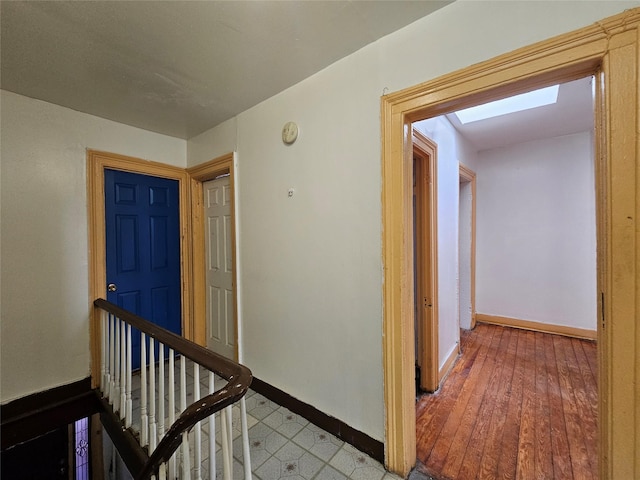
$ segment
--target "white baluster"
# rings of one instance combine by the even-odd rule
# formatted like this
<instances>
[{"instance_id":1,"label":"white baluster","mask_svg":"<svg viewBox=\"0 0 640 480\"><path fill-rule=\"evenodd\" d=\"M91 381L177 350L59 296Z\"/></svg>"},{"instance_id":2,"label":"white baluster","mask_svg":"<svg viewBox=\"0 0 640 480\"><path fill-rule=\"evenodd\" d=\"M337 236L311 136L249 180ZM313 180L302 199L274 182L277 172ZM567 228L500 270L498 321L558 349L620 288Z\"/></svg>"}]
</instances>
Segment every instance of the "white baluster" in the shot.
<instances>
[{"instance_id":1,"label":"white baluster","mask_svg":"<svg viewBox=\"0 0 640 480\"><path fill-rule=\"evenodd\" d=\"M201 471L201 465L202 461L201 456L201 450L202 446L201 437L201 422L199 422L195 425L194 434L195 443L194 448L194 458L195 476L196 480L202 480ZM198 363L194 362L194 375L193 398L194 402L200 400L200 368Z\"/></svg>"},{"instance_id":2,"label":"white baluster","mask_svg":"<svg viewBox=\"0 0 640 480\"><path fill-rule=\"evenodd\" d=\"M233 473L233 449L232 451L233 445L233 405L230 405L224 409L224 413L226 414L228 427L227 432L229 449L228 454L229 458L230 472L230 479Z\"/></svg>"},{"instance_id":3,"label":"white baluster","mask_svg":"<svg viewBox=\"0 0 640 480\"><path fill-rule=\"evenodd\" d=\"M165 346L160 342L158 343L159 363L158 388L158 395L159 399L158 404L158 440L160 441L164 434L165 428Z\"/></svg>"},{"instance_id":4,"label":"white baluster","mask_svg":"<svg viewBox=\"0 0 640 480\"><path fill-rule=\"evenodd\" d=\"M180 361L180 412L182 413L186 408L186 358L181 354Z\"/></svg>"},{"instance_id":5,"label":"white baluster","mask_svg":"<svg viewBox=\"0 0 640 480\"><path fill-rule=\"evenodd\" d=\"M149 340L149 429L150 427L149 436L149 442L150 454L154 451L157 445L157 428L155 412L156 414L156 397L155 374L155 339L150 337Z\"/></svg>"},{"instance_id":6,"label":"white baluster","mask_svg":"<svg viewBox=\"0 0 640 480\"><path fill-rule=\"evenodd\" d=\"M175 353L173 349L169 348L169 376L168 380L169 386L169 425L173 425L175 421ZM171 480L175 479L177 477L176 460L176 453L174 453L169 461L169 472Z\"/></svg>"},{"instance_id":7,"label":"white baluster","mask_svg":"<svg viewBox=\"0 0 640 480\"><path fill-rule=\"evenodd\" d=\"M114 370L115 366L114 362L115 352L115 317L110 313L110 321L109 329L110 327L109 342L110 346L109 347L109 393L108 391L109 404L113 405L113 396L115 389L115 385Z\"/></svg>"},{"instance_id":8,"label":"white baluster","mask_svg":"<svg viewBox=\"0 0 640 480\"><path fill-rule=\"evenodd\" d=\"M215 440L216 436L215 431L215 413L209 416L209 479L215 479L216 475L216 444ZM215 378L214 373L210 371L209 374L209 394L213 394L215 391Z\"/></svg>"},{"instance_id":9,"label":"white baluster","mask_svg":"<svg viewBox=\"0 0 640 480\"><path fill-rule=\"evenodd\" d=\"M148 445L148 428L149 430L148 421L147 398L147 371L146 338L146 334L140 332L141 337L140 341L141 353L141 359L140 363L141 367L140 371L141 373L141 378L140 382L141 386L141 444L143 447Z\"/></svg>"},{"instance_id":10,"label":"white baluster","mask_svg":"<svg viewBox=\"0 0 640 480\"><path fill-rule=\"evenodd\" d=\"M224 480L231 480L232 466L232 444L230 441L229 436L232 426L226 411L232 407L229 406L222 410L220 415L221 425L222 458L223 460L223 476Z\"/></svg>"},{"instance_id":11,"label":"white baluster","mask_svg":"<svg viewBox=\"0 0 640 480\"><path fill-rule=\"evenodd\" d=\"M114 411L120 411L120 339L120 326L121 320L118 318L116 318L115 327L115 350L114 354L115 358L115 368L114 372L115 376L115 389L113 393Z\"/></svg>"},{"instance_id":12,"label":"white baluster","mask_svg":"<svg viewBox=\"0 0 640 480\"><path fill-rule=\"evenodd\" d=\"M130 428L132 423L132 334L131 325L127 323L126 360L126 373L127 377L126 398L126 407L125 424L126 428Z\"/></svg>"},{"instance_id":13,"label":"white baluster","mask_svg":"<svg viewBox=\"0 0 640 480\"><path fill-rule=\"evenodd\" d=\"M111 350L111 330L112 315L107 313L107 318L105 346L106 351L105 354L105 377L103 393L104 391L104 397L108 399L110 395L111 382L110 365L111 358L110 354Z\"/></svg>"},{"instance_id":14,"label":"white baluster","mask_svg":"<svg viewBox=\"0 0 640 480\"><path fill-rule=\"evenodd\" d=\"M188 433L186 432L182 434L182 462L183 460L182 467L182 479L186 480L191 478L191 472L190 457L189 444Z\"/></svg>"},{"instance_id":15,"label":"white baluster","mask_svg":"<svg viewBox=\"0 0 640 480\"><path fill-rule=\"evenodd\" d=\"M186 360L183 354L180 358L180 409L181 413L185 411L187 406L186 403ZM182 434L182 473L183 479L190 478L190 461L189 448L188 435L186 432Z\"/></svg>"},{"instance_id":16,"label":"white baluster","mask_svg":"<svg viewBox=\"0 0 640 480\"><path fill-rule=\"evenodd\" d=\"M167 476L166 475L167 464L166 463L162 463L159 468L159 480L166 480Z\"/></svg>"},{"instance_id":17,"label":"white baluster","mask_svg":"<svg viewBox=\"0 0 640 480\"><path fill-rule=\"evenodd\" d=\"M244 472L245 480L252 480L249 442L248 431L245 396L240 399L240 405L241 425L242 433L243 455Z\"/></svg>"},{"instance_id":18,"label":"white baluster","mask_svg":"<svg viewBox=\"0 0 640 480\"><path fill-rule=\"evenodd\" d=\"M100 349L101 353L100 358L100 382L101 391L106 398L105 392L108 392L108 384L106 372L107 368L106 365L108 357L107 355L108 349L108 336L107 332L108 326L108 314L105 310L100 310Z\"/></svg>"},{"instance_id":19,"label":"white baluster","mask_svg":"<svg viewBox=\"0 0 640 480\"><path fill-rule=\"evenodd\" d=\"M120 327L121 338L120 349L120 377L121 381L120 398L120 418L121 420L125 419L126 413L126 396L127 384L126 361L126 344L127 346L126 337L126 324L122 320Z\"/></svg>"}]
</instances>

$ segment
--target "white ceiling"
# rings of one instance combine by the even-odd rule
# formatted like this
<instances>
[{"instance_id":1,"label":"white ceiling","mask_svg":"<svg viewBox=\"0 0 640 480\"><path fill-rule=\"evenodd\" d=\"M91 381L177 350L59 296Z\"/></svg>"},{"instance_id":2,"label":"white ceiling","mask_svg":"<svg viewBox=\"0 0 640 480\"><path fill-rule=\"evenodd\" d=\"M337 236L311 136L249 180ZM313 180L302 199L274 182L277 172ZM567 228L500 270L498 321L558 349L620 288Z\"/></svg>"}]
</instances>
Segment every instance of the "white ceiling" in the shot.
<instances>
[{"instance_id":1,"label":"white ceiling","mask_svg":"<svg viewBox=\"0 0 640 480\"><path fill-rule=\"evenodd\" d=\"M3 89L130 125L181 138L190 138L257 104L368 44L446 5L451 1L293 1L5 1L0 3L1 65L0 85Z\"/></svg>"},{"instance_id":2,"label":"white ceiling","mask_svg":"<svg viewBox=\"0 0 640 480\"><path fill-rule=\"evenodd\" d=\"M445 115L456 129L479 151L491 149L539 139L571 134L587 131L594 129L594 107L592 83L592 76L559 85L558 101L554 104L474 122L463 125L454 114Z\"/></svg>"}]
</instances>

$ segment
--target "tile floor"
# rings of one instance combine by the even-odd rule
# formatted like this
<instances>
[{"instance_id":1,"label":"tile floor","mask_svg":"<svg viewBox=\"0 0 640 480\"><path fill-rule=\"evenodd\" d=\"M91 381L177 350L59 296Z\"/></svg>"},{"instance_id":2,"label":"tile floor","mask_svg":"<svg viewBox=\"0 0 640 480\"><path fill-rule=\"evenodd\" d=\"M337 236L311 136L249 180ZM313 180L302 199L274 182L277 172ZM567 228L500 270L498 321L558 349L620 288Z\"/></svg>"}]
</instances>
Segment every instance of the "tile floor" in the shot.
<instances>
[{"instance_id":1,"label":"tile floor","mask_svg":"<svg viewBox=\"0 0 640 480\"><path fill-rule=\"evenodd\" d=\"M399 480L399 477L385 471L382 465L370 457L283 407L250 390L246 396L250 449L253 476L254 480L276 480L280 479L293 480ZM241 459L241 440L239 436L234 440L234 458Z\"/></svg>"},{"instance_id":2,"label":"tile floor","mask_svg":"<svg viewBox=\"0 0 640 480\"><path fill-rule=\"evenodd\" d=\"M386 471L380 463L346 443L312 424L302 417L271 401L250 389L244 398L246 402L252 476L254 480L401 480L401 478ZM237 402L233 408L233 480L244 480L240 411ZM208 425L206 420L202 429L202 442L201 475L203 479L209 478L208 446L209 442ZM133 429L139 432L139 401L140 397L139 378L133 377ZM222 478L222 458L219 414L216 414L216 478ZM193 378L188 372L187 402L191 403ZM190 448L192 472L196 463L194 448ZM206 392L205 375L200 375L202 392ZM194 430L190 434L190 444L194 444Z\"/></svg>"}]
</instances>

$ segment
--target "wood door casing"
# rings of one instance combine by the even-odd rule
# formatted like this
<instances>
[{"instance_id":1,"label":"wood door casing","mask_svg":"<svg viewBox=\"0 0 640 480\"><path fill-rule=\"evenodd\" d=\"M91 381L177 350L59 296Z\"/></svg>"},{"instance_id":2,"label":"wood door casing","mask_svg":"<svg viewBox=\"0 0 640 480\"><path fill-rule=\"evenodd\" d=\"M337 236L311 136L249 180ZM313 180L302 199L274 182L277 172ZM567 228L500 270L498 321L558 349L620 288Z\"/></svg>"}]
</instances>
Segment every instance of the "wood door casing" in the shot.
<instances>
[{"instance_id":1,"label":"wood door casing","mask_svg":"<svg viewBox=\"0 0 640 480\"><path fill-rule=\"evenodd\" d=\"M204 198L203 183L224 174L229 174L231 218L231 225L233 296L233 314L235 329L235 348L234 359L239 362L240 356L238 317L237 258L236 252L235 215L235 176L234 153L229 153L199 165L187 169L191 185L191 215L193 254L193 285L192 298L194 341L201 345L206 346L207 342L206 313L206 267L205 239Z\"/></svg>"},{"instance_id":2,"label":"wood door casing","mask_svg":"<svg viewBox=\"0 0 640 480\"><path fill-rule=\"evenodd\" d=\"M470 250L469 254L470 270L470 299L471 321L471 329L475 328L476 322L475 291L476 283L475 279L476 265L476 204L477 200L476 195L476 174L474 171L462 164L459 164L459 171L460 183L466 183L470 184L471 205L470 220Z\"/></svg>"},{"instance_id":3,"label":"wood door casing","mask_svg":"<svg viewBox=\"0 0 640 480\"><path fill-rule=\"evenodd\" d=\"M414 215L415 220L414 245L415 257L414 262L415 282L415 303L417 346L416 359L420 369L420 389L432 392L437 390L439 382L438 313L437 282L438 263L437 258L437 184L436 179L437 145L418 131L413 130L413 155L415 208Z\"/></svg>"},{"instance_id":4,"label":"wood door casing","mask_svg":"<svg viewBox=\"0 0 640 480\"><path fill-rule=\"evenodd\" d=\"M179 195L181 298L182 333L185 338L192 339L191 304L191 259L192 251L188 233L191 229L188 211L188 176L184 169L169 165L107 152L87 150L87 191L89 240L88 245L90 296L89 300L92 382L94 388L100 385L100 375L94 370L100 366L100 329L98 321L100 316L92 304L96 298L106 298L107 289L106 274L105 230L105 207L104 174L106 169L111 169L136 173L177 180Z\"/></svg>"}]
</instances>

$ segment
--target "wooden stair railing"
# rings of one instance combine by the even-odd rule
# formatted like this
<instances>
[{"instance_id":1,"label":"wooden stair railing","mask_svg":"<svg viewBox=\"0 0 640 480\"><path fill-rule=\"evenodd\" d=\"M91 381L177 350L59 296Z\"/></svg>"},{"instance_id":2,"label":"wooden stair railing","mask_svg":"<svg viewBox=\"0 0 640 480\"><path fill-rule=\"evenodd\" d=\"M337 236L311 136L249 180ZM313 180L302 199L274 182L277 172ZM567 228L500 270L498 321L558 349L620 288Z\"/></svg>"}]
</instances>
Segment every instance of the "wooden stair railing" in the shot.
<instances>
[{"instance_id":1,"label":"wooden stair railing","mask_svg":"<svg viewBox=\"0 0 640 480\"><path fill-rule=\"evenodd\" d=\"M222 457L224 479L231 478L232 462L232 405L240 401L245 479L251 479L248 438L244 397L252 381L251 371L246 367L215 353L102 299L96 299L93 304L100 312L98 330L101 334L100 371L100 391L104 398L119 415L125 429L132 428L132 335L140 335L140 445L147 448L149 458L135 477L141 480L152 478L191 478L191 468L187 434L194 428L195 434L194 466L196 478L200 478L200 422L209 418L209 474L215 479L215 413L225 409L221 414ZM193 403L186 405L186 358L193 362ZM174 363L177 354L180 360L180 406L176 409L181 412L176 419ZM200 366L209 371L209 394L200 398ZM165 410L165 360L168 362L168 414L169 428L164 430ZM175 452L183 446L181 474L177 473ZM222 388L215 389L215 375L227 380ZM158 382L156 386L156 367Z\"/></svg>"}]
</instances>

